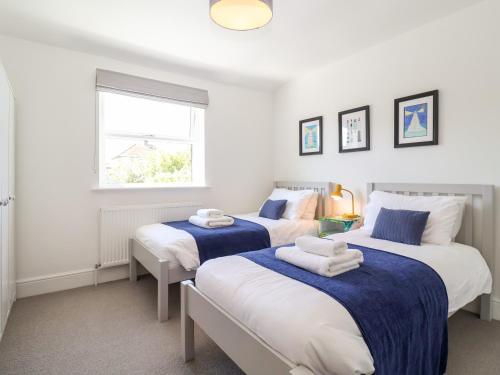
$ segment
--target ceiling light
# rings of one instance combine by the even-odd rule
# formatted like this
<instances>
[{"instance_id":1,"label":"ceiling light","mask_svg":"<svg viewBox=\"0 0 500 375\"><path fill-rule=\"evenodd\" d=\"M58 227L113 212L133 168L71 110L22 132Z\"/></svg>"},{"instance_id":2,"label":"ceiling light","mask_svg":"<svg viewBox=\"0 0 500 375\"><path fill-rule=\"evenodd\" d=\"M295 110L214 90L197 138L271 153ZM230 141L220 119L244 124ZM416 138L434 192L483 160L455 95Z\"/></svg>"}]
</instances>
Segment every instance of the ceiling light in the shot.
<instances>
[{"instance_id":1,"label":"ceiling light","mask_svg":"<svg viewBox=\"0 0 500 375\"><path fill-rule=\"evenodd\" d=\"M210 0L210 16L214 22L223 27L229 29L242 31L256 29L264 26L270 22L273 16L273 0Z\"/></svg>"}]
</instances>

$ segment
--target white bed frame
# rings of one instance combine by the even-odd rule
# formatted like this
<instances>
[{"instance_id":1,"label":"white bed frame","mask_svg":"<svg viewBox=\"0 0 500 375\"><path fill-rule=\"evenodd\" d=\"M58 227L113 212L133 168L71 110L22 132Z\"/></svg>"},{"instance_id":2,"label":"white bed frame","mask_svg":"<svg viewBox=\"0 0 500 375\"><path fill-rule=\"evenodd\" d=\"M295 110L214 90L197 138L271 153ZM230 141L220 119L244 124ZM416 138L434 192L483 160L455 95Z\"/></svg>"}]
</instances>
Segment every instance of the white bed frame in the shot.
<instances>
[{"instance_id":1,"label":"white bed frame","mask_svg":"<svg viewBox=\"0 0 500 375\"><path fill-rule=\"evenodd\" d=\"M139 263L156 278L158 283L157 301L158 321L166 321L169 317L168 312L168 285L182 281L193 279L196 273L195 271L186 271L180 264L173 268L169 268L169 261L156 256L152 250L136 238L132 238L129 243L130 277L130 281L137 281L137 268ZM332 192L333 184L328 182L311 182L289 181L278 181L273 184L278 188L285 188L291 190L313 190L319 193L316 213L316 218L323 216L329 213L330 205L329 206L330 197Z\"/></svg>"},{"instance_id":2,"label":"white bed frame","mask_svg":"<svg viewBox=\"0 0 500 375\"><path fill-rule=\"evenodd\" d=\"M247 374L269 375L292 374L312 374L307 368L295 365L264 342L252 332L197 289L192 281L184 281L181 285L181 332L184 360L188 361L194 359L194 322ZM408 195L462 195L467 197L462 227L456 241L473 246L479 250L490 268L492 275L494 275L494 187L490 185L410 184L387 183L368 183L368 194L375 190L385 191ZM492 316L490 295L482 295L481 300L480 318L489 322Z\"/></svg>"}]
</instances>

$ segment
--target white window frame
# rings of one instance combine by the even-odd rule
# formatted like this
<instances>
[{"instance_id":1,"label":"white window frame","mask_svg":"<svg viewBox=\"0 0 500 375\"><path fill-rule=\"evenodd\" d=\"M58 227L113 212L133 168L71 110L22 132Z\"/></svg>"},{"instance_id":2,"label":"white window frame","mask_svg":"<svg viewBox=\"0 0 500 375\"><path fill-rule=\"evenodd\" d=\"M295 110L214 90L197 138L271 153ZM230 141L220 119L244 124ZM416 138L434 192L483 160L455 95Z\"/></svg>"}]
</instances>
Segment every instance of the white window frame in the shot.
<instances>
[{"instance_id":1,"label":"white window frame","mask_svg":"<svg viewBox=\"0 0 500 375\"><path fill-rule=\"evenodd\" d=\"M115 90L102 90L96 89L96 133L97 137L95 157L96 170L98 177L98 190L146 189L167 188L180 188L207 187L205 175L206 164L205 153L205 114L206 106L172 100L146 95L137 94ZM105 184L105 139L110 136L116 135L117 138L130 138L140 140L165 141L172 143L192 144L192 159L191 163L192 173L192 183L130 184ZM110 93L146 99L172 103L178 105L184 105L191 108L191 125L190 138L177 138L161 136L153 134L145 134L105 133L101 111L102 106L100 93ZM202 109L194 112L193 108Z\"/></svg>"}]
</instances>

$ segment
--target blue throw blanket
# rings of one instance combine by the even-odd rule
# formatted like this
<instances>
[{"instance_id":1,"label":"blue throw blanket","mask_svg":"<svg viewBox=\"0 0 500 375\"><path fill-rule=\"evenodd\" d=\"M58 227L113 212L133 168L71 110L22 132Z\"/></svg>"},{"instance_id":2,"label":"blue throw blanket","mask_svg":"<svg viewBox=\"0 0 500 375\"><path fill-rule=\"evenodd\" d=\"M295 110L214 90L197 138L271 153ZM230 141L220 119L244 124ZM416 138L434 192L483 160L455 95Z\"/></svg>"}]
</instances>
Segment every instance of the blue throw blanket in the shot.
<instances>
[{"instance_id":1,"label":"blue throw blanket","mask_svg":"<svg viewBox=\"0 0 500 375\"><path fill-rule=\"evenodd\" d=\"M201 264L208 260L219 257L237 254L243 252L268 248L271 246L269 233L265 227L259 224L245 220L234 218L235 222L232 226L207 229L192 224L188 221L183 221L167 222L163 224L188 232L194 237L197 245Z\"/></svg>"},{"instance_id":2,"label":"blue throw blanket","mask_svg":"<svg viewBox=\"0 0 500 375\"><path fill-rule=\"evenodd\" d=\"M364 253L364 262L358 269L330 278L315 274L275 258L275 248L261 250L240 255L260 265L309 285L333 297L347 309L357 324L372 355L377 375L441 375L445 373L447 362L448 342L447 327L448 299L445 286L439 275L431 268L422 262L406 257L382 251L349 244L349 248L357 248Z\"/></svg>"}]
</instances>

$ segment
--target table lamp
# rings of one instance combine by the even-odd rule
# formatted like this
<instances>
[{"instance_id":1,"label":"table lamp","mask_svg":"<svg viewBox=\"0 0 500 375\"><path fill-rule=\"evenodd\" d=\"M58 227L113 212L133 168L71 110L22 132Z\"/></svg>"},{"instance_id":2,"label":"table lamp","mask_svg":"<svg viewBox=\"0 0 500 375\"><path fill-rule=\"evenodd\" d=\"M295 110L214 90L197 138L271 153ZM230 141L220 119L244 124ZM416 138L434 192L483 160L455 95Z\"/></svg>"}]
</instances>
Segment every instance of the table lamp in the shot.
<instances>
[{"instance_id":1,"label":"table lamp","mask_svg":"<svg viewBox=\"0 0 500 375\"><path fill-rule=\"evenodd\" d=\"M344 198L342 192L346 192L350 194L351 196L352 209L352 213L350 214L343 214L342 217L346 219L355 219L359 217L359 215L354 214L354 196L352 192L348 190L343 188L341 184L337 184L335 190L332 194L331 197L335 200L339 200Z\"/></svg>"}]
</instances>

